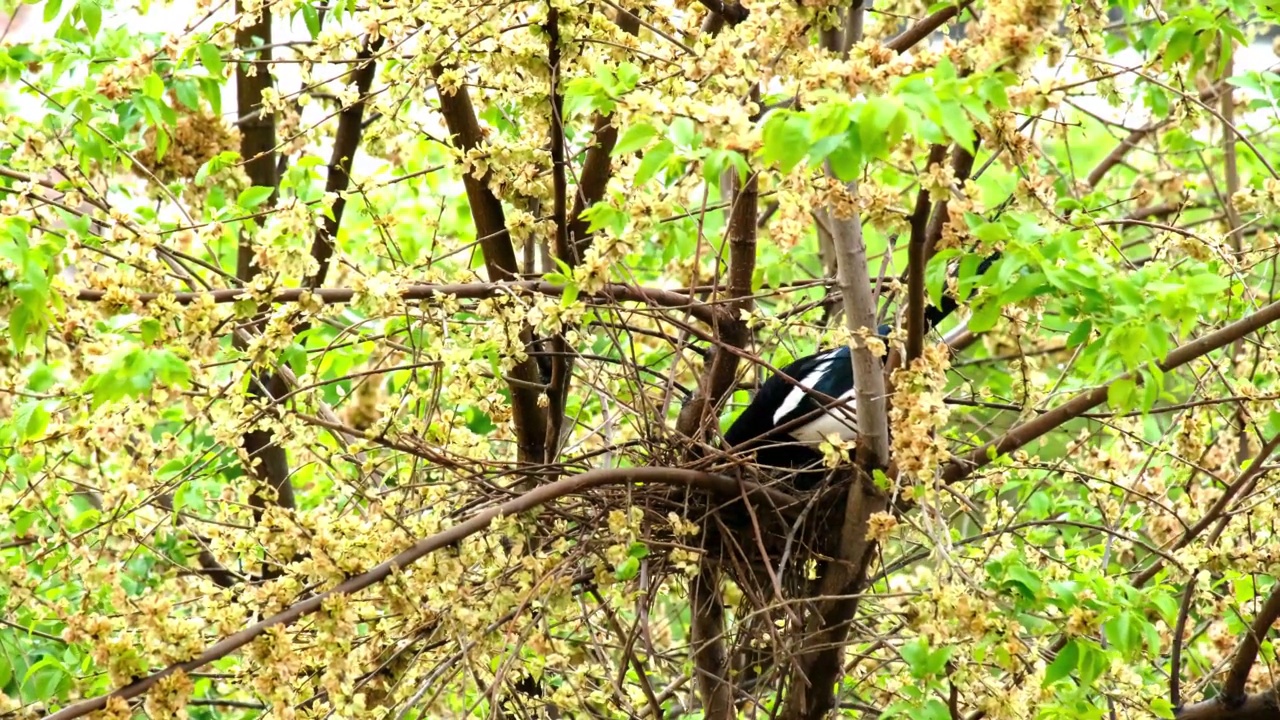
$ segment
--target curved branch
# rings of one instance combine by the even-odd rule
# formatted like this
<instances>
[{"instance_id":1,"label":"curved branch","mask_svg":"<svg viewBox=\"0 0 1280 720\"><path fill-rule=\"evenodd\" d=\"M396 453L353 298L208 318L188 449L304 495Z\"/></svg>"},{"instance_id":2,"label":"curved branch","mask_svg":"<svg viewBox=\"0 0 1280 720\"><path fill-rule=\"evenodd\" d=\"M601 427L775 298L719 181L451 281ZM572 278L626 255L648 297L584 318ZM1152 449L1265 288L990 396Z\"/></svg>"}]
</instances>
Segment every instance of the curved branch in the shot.
<instances>
[{"instance_id":1,"label":"curved branch","mask_svg":"<svg viewBox=\"0 0 1280 720\"><path fill-rule=\"evenodd\" d=\"M1277 720L1280 716L1280 704L1277 700L1277 688L1272 688L1261 692L1250 695L1234 706L1228 704L1222 696L1209 699L1187 706L1176 711L1175 716L1177 720Z\"/></svg>"},{"instance_id":2,"label":"curved branch","mask_svg":"<svg viewBox=\"0 0 1280 720\"><path fill-rule=\"evenodd\" d=\"M396 570L410 565L437 550L454 544L485 529L497 518L525 512L562 497L603 486L642 483L673 485L700 489L727 497L739 497L744 493L752 502L768 508L780 508L795 504L796 500L785 493L747 481L725 476L677 468L644 467L594 470L537 487L502 504L491 507L448 529L418 541L414 545L366 572L348 579L331 589L313 596L217 642L189 661L172 665L108 694L84 700L46 716L46 720L70 720L104 708L111 697L130 699L144 694L162 679L178 671L189 672L228 655L251 642L272 627L290 624L321 609L325 601L334 595L351 594L368 588L390 577Z\"/></svg>"}]
</instances>

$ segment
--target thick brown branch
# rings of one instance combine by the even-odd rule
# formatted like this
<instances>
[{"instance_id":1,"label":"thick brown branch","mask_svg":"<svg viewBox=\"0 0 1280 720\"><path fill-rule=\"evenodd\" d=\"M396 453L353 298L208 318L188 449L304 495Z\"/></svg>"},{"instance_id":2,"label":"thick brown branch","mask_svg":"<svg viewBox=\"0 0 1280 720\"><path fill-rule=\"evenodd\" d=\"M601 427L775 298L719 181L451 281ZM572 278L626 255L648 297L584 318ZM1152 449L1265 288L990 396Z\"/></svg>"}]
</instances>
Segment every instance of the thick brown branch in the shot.
<instances>
[{"instance_id":1,"label":"thick brown branch","mask_svg":"<svg viewBox=\"0 0 1280 720\"><path fill-rule=\"evenodd\" d=\"M571 216L566 208L568 200L565 153L566 137L563 124L563 96L559 86L560 40L557 9L552 8L548 19L549 53L552 72L552 113L551 136L555 189L554 215L556 232L555 241L557 258L572 267L577 267L590 245L589 223L581 217L585 209L602 198L611 173L611 156L618 137L617 129L612 126L612 115L597 115L594 130L596 141L588 150L578 181ZM561 332L551 339L553 353L548 393L549 403L546 455L548 460L553 460L559 448L566 404L574 370L574 355ZM639 27L638 19L630 14L618 13L616 22L623 31L636 35Z\"/></svg>"},{"instance_id":2,"label":"thick brown branch","mask_svg":"<svg viewBox=\"0 0 1280 720\"><path fill-rule=\"evenodd\" d=\"M907 329L906 350L907 364L922 355L924 338L926 333L925 316L926 293L925 288L925 267L927 263L926 244L930 212L930 193L922 182L910 222L910 237L908 247ZM944 144L932 145L926 165L926 172L943 161L947 149Z\"/></svg>"},{"instance_id":3,"label":"thick brown branch","mask_svg":"<svg viewBox=\"0 0 1280 720\"><path fill-rule=\"evenodd\" d=\"M562 497L604 486L642 483L671 485L700 489L725 498L740 498L744 487L747 498L763 510L773 510L796 504L796 500L784 493L740 479L676 468L648 467L594 470L540 486L499 505L491 507L444 531L418 541L411 547L366 572L348 579L329 590L313 596L215 643L191 660L170 666L106 695L90 698L64 708L48 716L45 720L70 720L104 708L110 697L131 698L144 694L162 679L178 671L190 672L230 654L251 642L272 627L291 624L319 610L331 596L352 594L382 582L397 570L411 565L434 551L453 545L485 529L497 518L523 513Z\"/></svg>"},{"instance_id":4,"label":"thick brown branch","mask_svg":"<svg viewBox=\"0 0 1280 720\"><path fill-rule=\"evenodd\" d=\"M611 174L612 154L618 138L618 129L612 125L613 115L597 115L593 131L595 143L588 148L578 180L569 226L570 240L580 259L591 242L588 231L589 223L580 216L588 208L602 199ZM636 35L640 27L638 18L628 13L618 13L616 23L626 33Z\"/></svg>"},{"instance_id":5,"label":"thick brown branch","mask_svg":"<svg viewBox=\"0 0 1280 720\"><path fill-rule=\"evenodd\" d=\"M900 53L910 49L944 24L956 16L971 4L974 0L962 0L955 5L940 10L922 19L897 36L889 40L884 46Z\"/></svg>"},{"instance_id":6,"label":"thick brown branch","mask_svg":"<svg viewBox=\"0 0 1280 720\"><path fill-rule=\"evenodd\" d=\"M703 6L707 8L729 25L737 25L746 19L749 15L749 10L736 2L722 2L722 0L699 0Z\"/></svg>"},{"instance_id":7,"label":"thick brown branch","mask_svg":"<svg viewBox=\"0 0 1280 720\"><path fill-rule=\"evenodd\" d=\"M1237 707L1247 701L1245 687L1254 664L1261 644L1280 615L1280 583L1272 588L1271 592L1248 631L1243 635L1234 655L1220 694L1221 701L1228 707Z\"/></svg>"},{"instance_id":8,"label":"thick brown branch","mask_svg":"<svg viewBox=\"0 0 1280 720\"><path fill-rule=\"evenodd\" d=\"M1177 720L1280 720L1280 703L1277 699L1277 689L1273 688L1249 696L1236 705L1229 705L1222 696L1213 698L1181 708L1174 713Z\"/></svg>"},{"instance_id":9,"label":"thick brown branch","mask_svg":"<svg viewBox=\"0 0 1280 720\"><path fill-rule=\"evenodd\" d=\"M357 55L354 76L357 98L352 104L342 109L338 116L338 120L326 183L326 192L336 194L330 215L325 217L313 242L311 254L318 264L317 273L305 281L306 287L317 287L324 282L334 250L334 246L346 205L344 194L349 188L351 163L363 137L363 121L366 102L376 71L376 63L373 58L383 44L383 38L380 34L376 39L366 42Z\"/></svg>"},{"instance_id":10,"label":"thick brown branch","mask_svg":"<svg viewBox=\"0 0 1280 720\"><path fill-rule=\"evenodd\" d=\"M859 216L841 217L828 212L837 263L837 279L848 329L856 336L862 333L874 333L876 327L874 302L872 297L866 250ZM884 468L889 462L889 442L885 380L880 359L874 355L866 344L860 342L852 350L856 415L858 419L858 455L865 468ZM850 184L848 191L857 196L856 184Z\"/></svg>"},{"instance_id":11,"label":"thick brown branch","mask_svg":"<svg viewBox=\"0 0 1280 720\"><path fill-rule=\"evenodd\" d=\"M583 295L603 302L632 302L684 311L703 322L712 325L728 321L733 317L728 311L697 301L685 294L661 289L608 283L601 290ZM523 292L560 297L565 291L565 286L538 280L508 282L410 285L401 289L399 296L405 300L424 300L449 296L466 299L478 299ZM214 303L230 303L245 297L248 291L239 288L213 290L208 292L138 293L132 297L141 303L150 303L163 296L171 297L181 306L208 299ZM298 302L304 295L311 294L328 304L352 302L357 292L350 288L289 288L275 291L271 297L271 302L281 303ZM77 300L84 302L100 302L107 296L103 290L83 289L76 293Z\"/></svg>"},{"instance_id":12,"label":"thick brown branch","mask_svg":"<svg viewBox=\"0 0 1280 720\"><path fill-rule=\"evenodd\" d=\"M550 2L545 28L547 33L550 76L550 153L552 157L554 246L556 258L572 267L580 262L579 248L570 235L568 212L568 190L565 151L566 139L563 114L564 99L560 86L561 55L559 21L559 10ZM549 462L558 455L564 418L564 411L573 374L573 356L563 334L558 332L550 339L553 352L547 394L548 406L544 456Z\"/></svg>"},{"instance_id":13,"label":"thick brown branch","mask_svg":"<svg viewBox=\"0 0 1280 720\"><path fill-rule=\"evenodd\" d=\"M235 72L238 113L240 117L239 128L241 134L240 151L246 174L253 186L268 187L277 192L279 183L276 155L277 140L275 113L264 111L262 104L263 93L271 90L273 82L271 73L272 47L272 21L270 5L259 9L258 21L246 27L238 27L235 34L236 46L246 52L247 57L236 65ZM242 280L250 279L255 273L251 265L253 251L248 245L248 236L242 236L237 265L237 277ZM237 0L234 7L238 17L245 15L243 0Z\"/></svg>"},{"instance_id":14,"label":"thick brown branch","mask_svg":"<svg viewBox=\"0 0 1280 720\"><path fill-rule=\"evenodd\" d=\"M510 235L506 230L504 212L500 201L489 188L487 174L478 180L473 172L465 171L463 179L474 225L480 239L481 249L490 280L511 281L518 278L518 265ZM518 456L522 463L539 464L544 461L547 426L547 414L539 404L541 380L535 360L531 355L511 369L511 376L517 381L509 384L517 440ZM449 91L443 90L439 94L441 110L455 147L465 156L480 149L482 134L466 86L461 84ZM526 348L531 345L532 331L527 326L520 329L520 337ZM444 71L443 65L436 65L433 71L438 79Z\"/></svg>"},{"instance_id":15,"label":"thick brown branch","mask_svg":"<svg viewBox=\"0 0 1280 720\"><path fill-rule=\"evenodd\" d=\"M976 470L987 465L995 458L1010 453L1105 402L1109 383L1080 393L1064 404L1031 420L1013 427L1000 437L973 450L963 457L951 461L944 469L942 475L945 482L952 483L963 479ZM1172 370L1230 344L1236 340L1280 319L1280 300L1241 320L1179 347L1172 351L1157 367L1164 371ZM1135 373L1129 373L1117 379L1139 379Z\"/></svg>"},{"instance_id":16,"label":"thick brown branch","mask_svg":"<svg viewBox=\"0 0 1280 720\"><path fill-rule=\"evenodd\" d=\"M734 716L733 694L729 676L729 665L724 639L724 606L721 595L719 570L710 562L706 560L700 564L698 573L690 583L690 636L696 676L704 711L704 717L710 720L728 719Z\"/></svg>"},{"instance_id":17,"label":"thick brown branch","mask_svg":"<svg viewBox=\"0 0 1280 720\"><path fill-rule=\"evenodd\" d=\"M271 60L272 56L272 19L270 7L259 8L257 21L248 27L239 27L236 32L236 45L243 50L254 48L255 62L239 62L235 69L237 98L241 135L240 150L246 174L253 185L272 189L272 201L278 194L279 178L276 154L276 117L263 106L263 97L272 90ZM248 471L271 490L275 497L270 500L281 507L291 508L295 506L286 453L270 430L256 429L245 433L242 442L249 461ZM252 376L248 392L270 406L283 391L281 380L270 372ZM236 278L246 285L260 270L253 265L254 252L249 235L242 231L238 246ZM259 519L269 500L261 493L254 492L249 501ZM236 14L244 14L243 1L236 0ZM237 346L244 348L245 344L237 339Z\"/></svg>"},{"instance_id":18,"label":"thick brown branch","mask_svg":"<svg viewBox=\"0 0 1280 720\"><path fill-rule=\"evenodd\" d=\"M855 476L845 500L834 558L823 563L818 591L823 600L817 602L806 618L804 643L790 676L782 717L786 720L817 720L828 716L835 706L835 685L843 667L843 655L851 622L859 606L858 591L865 580L874 542L867 537L870 516L887 508L887 499L875 486L869 473L888 466L890 455L886 380L880 358L862 341L851 349L858 431L857 464L851 471ZM858 213L843 217L835 208L823 211L833 239L837 278L847 326L856 338L861 333L875 332L876 320L866 248ZM863 6L854 2L848 12L863 13ZM845 187L856 198L857 185L853 181ZM848 21L851 26L861 26L856 19Z\"/></svg>"},{"instance_id":19,"label":"thick brown branch","mask_svg":"<svg viewBox=\"0 0 1280 720\"><path fill-rule=\"evenodd\" d=\"M478 179L469 170L462 175L472 217L480 242L485 264L491 280L504 281L516 279L519 271L514 249L505 224L505 214L500 201L488 187L488 175ZM465 85L459 85L451 91L441 90L439 96L441 110L455 147L465 157L481 148L483 136ZM438 64L433 70L438 79L446 68Z\"/></svg>"},{"instance_id":20,"label":"thick brown branch","mask_svg":"<svg viewBox=\"0 0 1280 720\"><path fill-rule=\"evenodd\" d=\"M741 319L741 311L749 310L751 303L751 280L755 265L756 251L758 191L757 178L754 173L749 175L735 196L728 229L729 255L728 282L728 315L715 325L720 346L714 349L701 377L697 394L682 408L677 424L677 431L689 437L699 435L716 407L735 383L739 355L729 349L743 349L748 335L745 323Z\"/></svg>"},{"instance_id":21,"label":"thick brown branch","mask_svg":"<svg viewBox=\"0 0 1280 720\"><path fill-rule=\"evenodd\" d=\"M759 197L757 176L752 172L743 181L735 174L730 175L736 186L727 231L729 258L727 277L730 316L714 326L718 342L700 377L697 393L682 407L677 422L677 431L689 438L700 438L716 415L714 411L735 383L739 354L748 339L747 327L740 314L751 307L751 283L756 259L757 221ZM732 689L725 675L727 671L723 615L719 593L719 571L710 558L704 558L691 590L696 600L693 622L694 659L705 715L710 720L726 720L733 716ZM751 100L758 103L759 95L757 87L751 94Z\"/></svg>"},{"instance_id":22,"label":"thick brown branch","mask_svg":"<svg viewBox=\"0 0 1280 720\"><path fill-rule=\"evenodd\" d=\"M842 660L850 624L857 611L860 591L864 584L874 552L875 542L869 539L867 532L871 516L888 508L887 498L876 488L869 475L859 467L854 467L855 481L849 491L840 537L839 559L825 564L818 594L824 598L809 615L805 638L805 649L790 680L790 691L782 717L786 720L817 720L827 717L835 705L835 687L843 668Z\"/></svg>"}]
</instances>

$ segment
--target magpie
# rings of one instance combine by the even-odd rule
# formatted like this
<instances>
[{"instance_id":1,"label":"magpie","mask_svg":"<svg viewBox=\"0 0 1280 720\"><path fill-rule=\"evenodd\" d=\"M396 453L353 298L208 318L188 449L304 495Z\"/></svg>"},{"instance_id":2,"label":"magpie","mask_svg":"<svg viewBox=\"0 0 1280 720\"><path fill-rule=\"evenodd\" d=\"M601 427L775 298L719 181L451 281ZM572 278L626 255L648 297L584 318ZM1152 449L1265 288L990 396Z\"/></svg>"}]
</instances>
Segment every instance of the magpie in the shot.
<instances>
[{"instance_id":1,"label":"magpie","mask_svg":"<svg viewBox=\"0 0 1280 720\"><path fill-rule=\"evenodd\" d=\"M780 468L798 469L818 465L822 457L817 448L831 433L846 441L856 440L858 430L854 398L855 392L850 347L842 346L799 358L763 383L751 401L724 434L725 445L738 451L754 451L758 465ZM937 306L929 305L925 308L925 331L931 330L959 307L959 303L948 291ZM826 470L799 472L795 481L798 486L813 486ZM978 265L977 274L983 274L1000 256L996 252ZM887 337L891 329L887 324L877 330L881 337ZM825 401L804 389L823 394L831 400Z\"/></svg>"}]
</instances>

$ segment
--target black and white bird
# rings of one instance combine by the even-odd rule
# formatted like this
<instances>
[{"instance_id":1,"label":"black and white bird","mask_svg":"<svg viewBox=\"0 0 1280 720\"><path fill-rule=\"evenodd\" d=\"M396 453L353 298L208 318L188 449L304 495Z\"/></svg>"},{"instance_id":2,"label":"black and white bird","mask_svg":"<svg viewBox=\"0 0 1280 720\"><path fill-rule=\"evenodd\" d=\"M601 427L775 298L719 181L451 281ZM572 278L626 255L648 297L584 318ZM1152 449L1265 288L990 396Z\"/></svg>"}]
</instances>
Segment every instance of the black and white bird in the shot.
<instances>
[{"instance_id":1,"label":"black and white bird","mask_svg":"<svg viewBox=\"0 0 1280 720\"><path fill-rule=\"evenodd\" d=\"M738 452L755 451L757 464L778 468L800 469L819 465L822 457L818 447L832 433L846 441L857 440L858 426L854 401L855 390L850 347L842 346L797 359L763 383L749 404L724 434L726 446ZM925 310L926 331L934 328L960 306L953 296L946 292L938 306L928 305ZM796 485L812 485L821 473L801 472L796 481ZM987 258L978 266L977 274L984 273L998 257L998 253ZM886 337L892 329L886 325L879 327L880 336Z\"/></svg>"}]
</instances>

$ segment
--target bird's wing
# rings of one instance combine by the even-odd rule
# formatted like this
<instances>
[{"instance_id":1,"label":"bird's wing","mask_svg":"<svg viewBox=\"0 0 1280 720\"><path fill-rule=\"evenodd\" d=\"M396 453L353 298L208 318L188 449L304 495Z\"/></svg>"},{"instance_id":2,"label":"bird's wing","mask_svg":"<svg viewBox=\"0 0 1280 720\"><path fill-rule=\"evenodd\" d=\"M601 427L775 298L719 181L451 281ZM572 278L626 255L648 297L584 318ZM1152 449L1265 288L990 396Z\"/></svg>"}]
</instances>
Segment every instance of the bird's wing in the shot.
<instances>
[{"instance_id":1,"label":"bird's wing","mask_svg":"<svg viewBox=\"0 0 1280 720\"><path fill-rule=\"evenodd\" d=\"M801 358L784 367L781 372L765 381L748 406L739 416L724 435L730 446L735 446L751 440L770 436L776 428L817 409L821 406L804 388L817 391L834 398L839 398L852 390L853 380L848 347L840 347Z\"/></svg>"}]
</instances>

